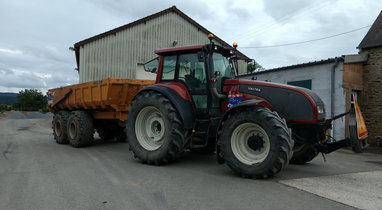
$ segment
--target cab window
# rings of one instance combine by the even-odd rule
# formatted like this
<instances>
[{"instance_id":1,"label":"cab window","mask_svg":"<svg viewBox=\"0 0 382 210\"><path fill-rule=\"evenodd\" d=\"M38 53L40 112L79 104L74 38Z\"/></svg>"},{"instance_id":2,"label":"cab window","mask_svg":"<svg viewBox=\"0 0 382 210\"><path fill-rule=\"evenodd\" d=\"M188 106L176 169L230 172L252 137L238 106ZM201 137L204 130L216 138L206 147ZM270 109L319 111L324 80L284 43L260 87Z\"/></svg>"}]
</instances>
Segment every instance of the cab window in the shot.
<instances>
[{"instance_id":1,"label":"cab window","mask_svg":"<svg viewBox=\"0 0 382 210\"><path fill-rule=\"evenodd\" d=\"M176 63L177 57L176 55L171 55L173 56L166 56L164 57L162 71L161 80L174 80L175 76Z\"/></svg>"}]
</instances>

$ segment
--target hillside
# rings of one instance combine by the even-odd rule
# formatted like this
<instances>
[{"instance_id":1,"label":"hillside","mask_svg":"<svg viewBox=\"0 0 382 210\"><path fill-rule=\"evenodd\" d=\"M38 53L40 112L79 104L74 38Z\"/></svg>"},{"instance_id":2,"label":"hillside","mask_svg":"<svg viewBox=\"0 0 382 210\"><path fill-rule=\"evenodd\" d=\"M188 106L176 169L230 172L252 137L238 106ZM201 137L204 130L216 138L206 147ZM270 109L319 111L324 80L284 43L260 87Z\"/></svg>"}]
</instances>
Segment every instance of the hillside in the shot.
<instances>
[{"instance_id":1,"label":"hillside","mask_svg":"<svg viewBox=\"0 0 382 210\"><path fill-rule=\"evenodd\" d=\"M11 105L17 101L17 98L18 94L16 93L1 93L0 91L0 104L4 104Z\"/></svg>"}]
</instances>

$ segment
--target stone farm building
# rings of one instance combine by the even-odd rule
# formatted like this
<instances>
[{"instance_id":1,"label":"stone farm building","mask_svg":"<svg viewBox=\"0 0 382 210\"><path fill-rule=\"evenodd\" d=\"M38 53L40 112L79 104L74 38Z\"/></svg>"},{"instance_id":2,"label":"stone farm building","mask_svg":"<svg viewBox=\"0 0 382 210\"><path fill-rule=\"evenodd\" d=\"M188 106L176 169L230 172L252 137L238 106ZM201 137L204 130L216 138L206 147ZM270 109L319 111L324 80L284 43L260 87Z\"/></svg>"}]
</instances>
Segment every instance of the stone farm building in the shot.
<instances>
[{"instance_id":1,"label":"stone farm building","mask_svg":"<svg viewBox=\"0 0 382 210\"><path fill-rule=\"evenodd\" d=\"M156 49L199 44L205 44L209 42L208 36L211 32L186 15L174 6L172 7L151 15L130 23L100 34L89 38L79 42L74 45L74 49L76 57L77 67L79 74L79 83L102 79L111 77L120 78L155 79L156 74L145 72L143 68L144 63L156 57L154 52ZM230 47L231 46L215 35L215 43L219 45ZM249 58L239 52L239 54L249 60Z\"/></svg>"},{"instance_id":2,"label":"stone farm building","mask_svg":"<svg viewBox=\"0 0 382 210\"><path fill-rule=\"evenodd\" d=\"M346 55L328 59L273 69L268 70L252 74L242 75L242 78L246 78L250 79L255 76L258 80L281 83L299 86L311 89L318 94L326 105L326 117L330 118L335 115L349 111L352 102L351 93L357 94L356 95L369 132L368 142L372 145L377 145L381 143L376 141L382 134L382 12L381 12L361 42L358 47L360 53L353 55ZM337 139L342 139L349 136L348 125L348 116L344 121L338 120L334 123L332 134Z\"/></svg>"}]
</instances>

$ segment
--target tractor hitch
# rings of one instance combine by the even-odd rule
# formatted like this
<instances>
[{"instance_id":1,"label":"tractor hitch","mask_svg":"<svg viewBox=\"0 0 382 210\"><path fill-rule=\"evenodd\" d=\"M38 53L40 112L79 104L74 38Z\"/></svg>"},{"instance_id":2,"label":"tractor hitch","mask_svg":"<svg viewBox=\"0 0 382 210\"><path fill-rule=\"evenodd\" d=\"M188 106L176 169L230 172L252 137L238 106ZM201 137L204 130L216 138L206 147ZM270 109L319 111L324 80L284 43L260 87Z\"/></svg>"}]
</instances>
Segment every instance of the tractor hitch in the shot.
<instances>
[{"instance_id":1,"label":"tractor hitch","mask_svg":"<svg viewBox=\"0 0 382 210\"><path fill-rule=\"evenodd\" d=\"M346 146L350 146L351 144L350 138L346 138L341 140L332 142L324 142L318 145L318 148L319 152L326 154L328 154L332 152L342 148Z\"/></svg>"}]
</instances>

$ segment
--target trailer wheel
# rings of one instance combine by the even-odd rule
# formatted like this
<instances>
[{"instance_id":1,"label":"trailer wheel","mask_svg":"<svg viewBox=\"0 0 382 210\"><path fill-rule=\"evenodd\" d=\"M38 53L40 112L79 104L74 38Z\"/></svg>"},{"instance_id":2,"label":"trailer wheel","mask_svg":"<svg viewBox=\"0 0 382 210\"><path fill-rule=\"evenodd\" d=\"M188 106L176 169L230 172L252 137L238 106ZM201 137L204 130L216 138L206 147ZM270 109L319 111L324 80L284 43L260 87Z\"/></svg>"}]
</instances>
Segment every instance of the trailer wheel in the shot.
<instances>
[{"instance_id":1,"label":"trailer wheel","mask_svg":"<svg viewBox=\"0 0 382 210\"><path fill-rule=\"evenodd\" d=\"M305 144L297 144L297 142L295 146L293 149L293 155L290 161L290 163L295 164L304 164L314 159L319 153L318 149L313 145Z\"/></svg>"},{"instance_id":2,"label":"trailer wheel","mask_svg":"<svg viewBox=\"0 0 382 210\"><path fill-rule=\"evenodd\" d=\"M107 129L99 128L98 127L97 132L99 136L102 140L109 140L113 139L115 135L114 134L112 131L113 130Z\"/></svg>"},{"instance_id":3,"label":"trailer wheel","mask_svg":"<svg viewBox=\"0 0 382 210\"><path fill-rule=\"evenodd\" d=\"M87 112L83 111L73 111L69 117L67 125L69 143L74 147L82 147L87 146L91 144L93 140L93 135L94 131L93 124L93 120L92 118Z\"/></svg>"},{"instance_id":4,"label":"trailer wheel","mask_svg":"<svg viewBox=\"0 0 382 210\"><path fill-rule=\"evenodd\" d=\"M129 110L127 121L127 133L129 146L137 158L139 158L143 163L159 165L173 161L184 151L184 147L186 140L186 132L184 129L183 123L176 109L168 99L162 95L156 92L148 91L137 96Z\"/></svg>"},{"instance_id":5,"label":"trailer wheel","mask_svg":"<svg viewBox=\"0 0 382 210\"><path fill-rule=\"evenodd\" d=\"M265 108L256 107L243 110L238 110L231 113L228 116L222 123L221 129L219 131L219 137L218 144L220 147L220 155L231 169L242 177L261 179L271 177L280 171L283 167L287 165L292 154L293 142L290 131L285 122L275 113Z\"/></svg>"},{"instance_id":6,"label":"trailer wheel","mask_svg":"<svg viewBox=\"0 0 382 210\"><path fill-rule=\"evenodd\" d=\"M67 111L59 111L58 113L54 115L52 123L52 126L54 138L58 144L68 144L67 131L66 125L67 127L67 121L69 116L69 112Z\"/></svg>"},{"instance_id":7,"label":"trailer wheel","mask_svg":"<svg viewBox=\"0 0 382 210\"><path fill-rule=\"evenodd\" d=\"M126 142L127 140L127 138L126 133L124 128L122 128L118 130L115 136L117 141L120 142Z\"/></svg>"}]
</instances>

